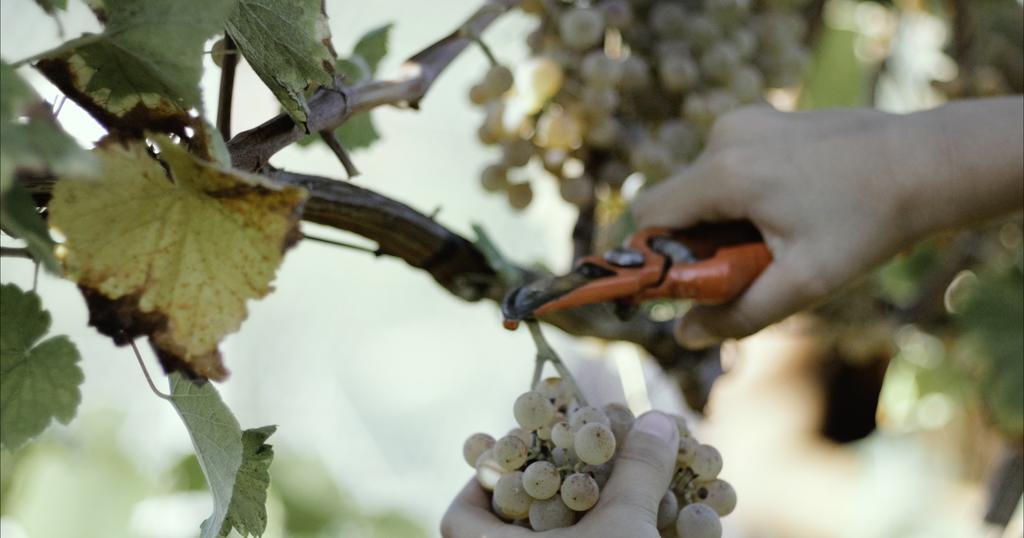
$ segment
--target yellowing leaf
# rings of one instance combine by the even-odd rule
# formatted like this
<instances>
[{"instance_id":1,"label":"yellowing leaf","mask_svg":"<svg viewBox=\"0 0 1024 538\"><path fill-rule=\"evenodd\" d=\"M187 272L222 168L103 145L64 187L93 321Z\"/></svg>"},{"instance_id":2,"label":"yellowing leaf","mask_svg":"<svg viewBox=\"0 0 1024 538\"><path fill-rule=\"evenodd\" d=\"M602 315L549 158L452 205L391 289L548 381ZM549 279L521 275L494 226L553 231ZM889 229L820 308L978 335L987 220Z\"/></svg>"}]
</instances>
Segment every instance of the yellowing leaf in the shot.
<instances>
[{"instance_id":1,"label":"yellowing leaf","mask_svg":"<svg viewBox=\"0 0 1024 538\"><path fill-rule=\"evenodd\" d=\"M263 177L222 169L215 164L195 159L179 146L161 138L159 156L167 168L147 153L146 145L136 141L128 144L104 143L95 150L103 168L99 181L85 181L66 176L57 182L50 205L50 224L64 233L64 266L68 278L78 283L90 305L90 323L122 344L130 336L148 334L167 370L185 370L203 377L222 380L227 374L216 346L223 336L238 329L247 314L246 300L261 298L271 290L270 283L286 249L294 242L305 193L302 189L275 186Z\"/></svg>"}]
</instances>

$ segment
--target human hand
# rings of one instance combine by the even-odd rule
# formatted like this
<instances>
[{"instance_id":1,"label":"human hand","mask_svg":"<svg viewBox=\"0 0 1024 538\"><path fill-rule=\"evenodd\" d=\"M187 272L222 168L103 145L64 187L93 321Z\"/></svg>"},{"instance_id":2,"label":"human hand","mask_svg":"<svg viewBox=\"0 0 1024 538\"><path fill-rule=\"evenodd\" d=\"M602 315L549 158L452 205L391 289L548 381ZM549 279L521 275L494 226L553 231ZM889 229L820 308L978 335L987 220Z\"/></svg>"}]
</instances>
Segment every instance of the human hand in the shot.
<instances>
[{"instance_id":1,"label":"human hand","mask_svg":"<svg viewBox=\"0 0 1024 538\"><path fill-rule=\"evenodd\" d=\"M659 534L656 524L658 505L668 488L672 475L679 441L677 425L673 419L661 413L651 411L639 417L627 436L609 481L603 489L597 505L572 527L537 533L502 521L491 510L488 494L472 479L457 496L442 520L441 533L444 538L511 538L528 537L551 538L620 538L626 536L638 538L658 538Z\"/></svg>"},{"instance_id":2,"label":"human hand","mask_svg":"<svg viewBox=\"0 0 1024 538\"><path fill-rule=\"evenodd\" d=\"M760 229L775 260L735 302L718 306L698 306L688 312L677 327L677 339L689 347L705 347L725 337L744 337L818 300L888 258L919 233L905 215L906 194L892 164L904 156L892 147L892 116L868 109L858 109L801 113L783 113L762 106L742 108L722 117L713 128L706 150L686 171L640 194L634 204L634 216L639 227L658 226L686 227L701 221L749 219Z\"/></svg>"}]
</instances>

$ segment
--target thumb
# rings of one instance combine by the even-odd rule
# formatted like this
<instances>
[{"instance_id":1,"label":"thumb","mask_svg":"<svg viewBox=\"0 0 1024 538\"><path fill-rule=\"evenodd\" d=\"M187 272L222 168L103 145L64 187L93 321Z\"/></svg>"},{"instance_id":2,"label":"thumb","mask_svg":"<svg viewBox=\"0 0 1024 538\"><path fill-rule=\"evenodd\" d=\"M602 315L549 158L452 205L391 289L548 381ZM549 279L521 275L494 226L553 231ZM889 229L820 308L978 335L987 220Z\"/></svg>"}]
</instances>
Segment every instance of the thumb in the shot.
<instances>
[{"instance_id":1,"label":"thumb","mask_svg":"<svg viewBox=\"0 0 1024 538\"><path fill-rule=\"evenodd\" d=\"M651 411L639 417L627 435L611 476L601 497L601 504L620 504L637 509L654 524L660 501L669 487L677 456L679 436L675 420L659 412Z\"/></svg>"},{"instance_id":2,"label":"thumb","mask_svg":"<svg viewBox=\"0 0 1024 538\"><path fill-rule=\"evenodd\" d=\"M725 338L739 338L747 336L798 311L824 296L828 290L821 278L808 276L809 269L802 264L793 264L790 260L799 258L791 255L783 259L775 259L744 293L733 302L714 306L696 306L684 315L677 325L675 333L676 339L682 346L692 349L698 349L708 347Z\"/></svg>"},{"instance_id":3,"label":"thumb","mask_svg":"<svg viewBox=\"0 0 1024 538\"><path fill-rule=\"evenodd\" d=\"M733 219L743 217L736 213L737 207L725 199L728 193L724 192L720 184L714 180L711 168L706 158L700 158L691 166L664 181L638 193L632 207L632 213L638 228L657 226L674 227L687 227L702 221L712 221Z\"/></svg>"}]
</instances>

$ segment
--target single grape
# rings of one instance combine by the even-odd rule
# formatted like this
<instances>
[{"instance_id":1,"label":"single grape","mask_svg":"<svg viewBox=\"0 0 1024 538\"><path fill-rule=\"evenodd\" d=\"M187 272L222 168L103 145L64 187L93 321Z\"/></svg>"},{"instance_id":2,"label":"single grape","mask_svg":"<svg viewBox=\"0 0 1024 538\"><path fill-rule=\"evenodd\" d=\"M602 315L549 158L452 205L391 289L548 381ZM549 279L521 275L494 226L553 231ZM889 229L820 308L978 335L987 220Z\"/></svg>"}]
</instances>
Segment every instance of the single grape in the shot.
<instances>
[{"instance_id":1,"label":"single grape","mask_svg":"<svg viewBox=\"0 0 1024 538\"><path fill-rule=\"evenodd\" d=\"M740 55L737 49L730 43L726 41L720 41L709 47L703 54L700 59L700 63L701 73L713 82L722 83L729 81L733 73L740 64Z\"/></svg>"},{"instance_id":2,"label":"single grape","mask_svg":"<svg viewBox=\"0 0 1024 538\"><path fill-rule=\"evenodd\" d=\"M559 472L555 465L546 461L535 461L526 467L523 473L522 479L524 487L529 495L535 499L542 500L550 498L558 492L561 481Z\"/></svg>"},{"instance_id":3,"label":"single grape","mask_svg":"<svg viewBox=\"0 0 1024 538\"><path fill-rule=\"evenodd\" d=\"M589 176L583 175L581 176L566 178L560 182L559 189L561 197L566 201L578 207L584 207L590 204L593 199L594 193L593 179Z\"/></svg>"},{"instance_id":4,"label":"single grape","mask_svg":"<svg viewBox=\"0 0 1024 538\"><path fill-rule=\"evenodd\" d=\"M680 538L722 538L722 528L720 519L713 509L701 503L686 505L679 511L676 522L676 532Z\"/></svg>"},{"instance_id":5,"label":"single grape","mask_svg":"<svg viewBox=\"0 0 1024 538\"><path fill-rule=\"evenodd\" d=\"M507 471L512 471L518 469L527 461L528 453L528 447L519 437L511 436L506 436L497 440L492 449L494 457L501 466Z\"/></svg>"},{"instance_id":6,"label":"single grape","mask_svg":"<svg viewBox=\"0 0 1024 538\"><path fill-rule=\"evenodd\" d=\"M500 478L506 472L498 462L493 453L493 449L487 449L480 455L475 463L476 473L475 477L479 484L487 491L492 491Z\"/></svg>"},{"instance_id":7,"label":"single grape","mask_svg":"<svg viewBox=\"0 0 1024 538\"><path fill-rule=\"evenodd\" d=\"M621 122L613 117L604 117L591 122L588 130L584 139L592 146L598 148L609 148L615 145L622 130ZM570 198L565 198L571 202Z\"/></svg>"},{"instance_id":8,"label":"single grape","mask_svg":"<svg viewBox=\"0 0 1024 538\"><path fill-rule=\"evenodd\" d=\"M575 8L567 11L559 17L559 34L566 45L578 50L584 50L598 44L603 39L605 27L603 14L600 10L584 8Z\"/></svg>"},{"instance_id":9,"label":"single grape","mask_svg":"<svg viewBox=\"0 0 1024 538\"><path fill-rule=\"evenodd\" d=\"M616 188L620 187L628 176L633 172L625 163L617 159L612 159L602 164L598 172L598 180L601 182Z\"/></svg>"},{"instance_id":10,"label":"single grape","mask_svg":"<svg viewBox=\"0 0 1024 538\"><path fill-rule=\"evenodd\" d=\"M561 489L561 497L564 503L571 509L578 512L586 511L593 507L598 501L600 492L599 487L595 480L589 475L581 473L575 473L570 475L562 482Z\"/></svg>"},{"instance_id":11,"label":"single grape","mask_svg":"<svg viewBox=\"0 0 1024 538\"><path fill-rule=\"evenodd\" d=\"M545 148L566 149L579 147L582 139L582 125L578 118L573 114L560 107L549 107L538 119L536 136L539 144Z\"/></svg>"},{"instance_id":12,"label":"single grape","mask_svg":"<svg viewBox=\"0 0 1024 538\"><path fill-rule=\"evenodd\" d=\"M573 431L578 432L584 426L591 423L599 423L610 427L610 421L603 411L591 406L586 406L578 409L570 415L570 419L569 423Z\"/></svg>"},{"instance_id":13,"label":"single grape","mask_svg":"<svg viewBox=\"0 0 1024 538\"><path fill-rule=\"evenodd\" d=\"M563 149L548 149L542 153L542 163L544 167L548 172L557 177L561 176L563 166L568 158L568 152Z\"/></svg>"},{"instance_id":14,"label":"single grape","mask_svg":"<svg viewBox=\"0 0 1024 538\"><path fill-rule=\"evenodd\" d=\"M676 521L679 510L679 504L676 495L670 490L665 493L659 503L656 522L657 529L665 529L673 525Z\"/></svg>"},{"instance_id":15,"label":"single grape","mask_svg":"<svg viewBox=\"0 0 1024 538\"><path fill-rule=\"evenodd\" d=\"M557 447L551 451L551 462L560 468L570 467L574 467L579 461L574 451L571 447Z\"/></svg>"},{"instance_id":16,"label":"single grape","mask_svg":"<svg viewBox=\"0 0 1024 538\"><path fill-rule=\"evenodd\" d=\"M484 168L481 173L480 182L485 191L492 192L504 191L508 187L508 182L506 174L507 170L503 165L493 164Z\"/></svg>"},{"instance_id":17,"label":"single grape","mask_svg":"<svg viewBox=\"0 0 1024 538\"><path fill-rule=\"evenodd\" d=\"M502 65L493 65L488 69L482 82L489 94L495 97L499 97L507 91L512 88L514 80L512 72L506 67Z\"/></svg>"},{"instance_id":18,"label":"single grape","mask_svg":"<svg viewBox=\"0 0 1024 538\"><path fill-rule=\"evenodd\" d=\"M631 163L636 170L640 172L650 181L658 181L668 176L672 168L673 157L670 151L663 145L655 141L648 141L632 148L630 155Z\"/></svg>"},{"instance_id":19,"label":"single grape","mask_svg":"<svg viewBox=\"0 0 1024 538\"><path fill-rule=\"evenodd\" d=\"M489 129L488 129L486 125L482 125L477 131L478 140L485 145L493 145L499 143L500 137L498 136Z\"/></svg>"},{"instance_id":20,"label":"single grape","mask_svg":"<svg viewBox=\"0 0 1024 538\"><path fill-rule=\"evenodd\" d=\"M686 27L685 34L691 45L696 50L701 50L717 42L721 39L722 33L720 26L714 20L707 16L701 14L691 16L686 19Z\"/></svg>"},{"instance_id":21,"label":"single grape","mask_svg":"<svg viewBox=\"0 0 1024 538\"><path fill-rule=\"evenodd\" d=\"M600 465L608 461L613 457L616 447L616 439L609 426L602 423L592 422L581 427L576 433L573 447L582 462L593 465Z\"/></svg>"},{"instance_id":22,"label":"single grape","mask_svg":"<svg viewBox=\"0 0 1024 538\"><path fill-rule=\"evenodd\" d=\"M683 105L682 115L685 119L700 128L705 129L709 129L715 118L709 106L708 98L704 95L694 93L686 96Z\"/></svg>"},{"instance_id":23,"label":"single grape","mask_svg":"<svg viewBox=\"0 0 1024 538\"><path fill-rule=\"evenodd\" d=\"M699 484L696 493L696 500L709 506L720 516L724 517L732 513L736 506L737 502L737 496L733 487L726 481L720 479L716 479L705 483Z\"/></svg>"},{"instance_id":24,"label":"single grape","mask_svg":"<svg viewBox=\"0 0 1024 538\"><path fill-rule=\"evenodd\" d=\"M546 500L535 501L531 504L529 512L529 522L532 529L537 532L541 532L553 529L569 527L575 522L575 512L570 509L558 495Z\"/></svg>"},{"instance_id":25,"label":"single grape","mask_svg":"<svg viewBox=\"0 0 1024 538\"><path fill-rule=\"evenodd\" d=\"M484 452L494 446L495 440L493 437L485 433L475 433L466 439L463 445L463 453L464 459L471 467L475 467L477 461Z\"/></svg>"},{"instance_id":26,"label":"single grape","mask_svg":"<svg viewBox=\"0 0 1024 538\"><path fill-rule=\"evenodd\" d=\"M619 104L619 98L618 94L615 90L608 88L602 88L587 86L582 89L580 101L584 109L591 117L604 118L614 112Z\"/></svg>"},{"instance_id":27,"label":"single grape","mask_svg":"<svg viewBox=\"0 0 1024 538\"><path fill-rule=\"evenodd\" d=\"M700 135L696 128L687 122L676 120L669 120L659 125L657 137L658 142L666 148L672 154L676 161L686 161L695 156L700 147Z\"/></svg>"},{"instance_id":28,"label":"single grape","mask_svg":"<svg viewBox=\"0 0 1024 538\"><path fill-rule=\"evenodd\" d=\"M525 61L518 66L514 78L517 93L523 98L527 109L532 113L540 110L547 101L558 92L562 85L564 75L561 66L551 58L541 56Z\"/></svg>"},{"instance_id":29,"label":"single grape","mask_svg":"<svg viewBox=\"0 0 1024 538\"><path fill-rule=\"evenodd\" d=\"M705 0L705 11L717 22L723 26L730 26L734 25L749 13L751 0Z\"/></svg>"},{"instance_id":30,"label":"single grape","mask_svg":"<svg viewBox=\"0 0 1024 538\"><path fill-rule=\"evenodd\" d=\"M723 89L713 89L706 95L706 102L708 109L708 113L715 119L736 108L739 106L739 100L730 91Z\"/></svg>"},{"instance_id":31,"label":"single grape","mask_svg":"<svg viewBox=\"0 0 1024 538\"><path fill-rule=\"evenodd\" d=\"M499 515L511 520L526 518L529 514L529 509L534 499L526 491L522 480L524 472L516 471L505 475L500 478L495 486L493 494L493 501Z\"/></svg>"},{"instance_id":32,"label":"single grape","mask_svg":"<svg viewBox=\"0 0 1024 538\"><path fill-rule=\"evenodd\" d=\"M662 87L666 90L672 92L685 92L698 84L700 75L700 71L697 65L692 59L687 56L681 55L667 55L660 60L658 65L659 77Z\"/></svg>"},{"instance_id":33,"label":"single grape","mask_svg":"<svg viewBox=\"0 0 1024 538\"><path fill-rule=\"evenodd\" d=\"M560 422L564 422L566 418L564 414L557 412L555 414L549 423L537 429L535 435L540 439L544 441L551 441L551 432L554 425Z\"/></svg>"},{"instance_id":34,"label":"single grape","mask_svg":"<svg viewBox=\"0 0 1024 538\"><path fill-rule=\"evenodd\" d=\"M614 460L609 460L609 461L599 465L585 465L580 468L580 472L587 473L593 478L600 488L604 488L611 475L614 465Z\"/></svg>"},{"instance_id":35,"label":"single grape","mask_svg":"<svg viewBox=\"0 0 1024 538\"><path fill-rule=\"evenodd\" d=\"M548 43L547 35L542 28L538 28L527 35L526 41L527 45L531 52L537 53L544 49L546 44Z\"/></svg>"},{"instance_id":36,"label":"single grape","mask_svg":"<svg viewBox=\"0 0 1024 538\"><path fill-rule=\"evenodd\" d=\"M621 64L622 74L620 84L625 90L639 90L647 87L650 83L650 64L643 58L634 54L624 59Z\"/></svg>"},{"instance_id":37,"label":"single grape","mask_svg":"<svg viewBox=\"0 0 1024 538\"><path fill-rule=\"evenodd\" d=\"M533 431L545 425L549 424L555 413L555 408L545 396L535 391L530 391L519 396L514 403L513 408L513 413L516 420L522 428L529 431Z\"/></svg>"},{"instance_id":38,"label":"single grape","mask_svg":"<svg viewBox=\"0 0 1024 538\"><path fill-rule=\"evenodd\" d=\"M492 100L492 96L484 85L480 84L474 84L469 91L469 98L470 102L476 105L483 105Z\"/></svg>"},{"instance_id":39,"label":"single grape","mask_svg":"<svg viewBox=\"0 0 1024 538\"><path fill-rule=\"evenodd\" d=\"M530 141L517 138L503 145L503 161L507 166L514 167L521 167L527 165L533 156L535 149Z\"/></svg>"},{"instance_id":40,"label":"single grape","mask_svg":"<svg viewBox=\"0 0 1024 538\"><path fill-rule=\"evenodd\" d=\"M758 101L761 99L764 84L764 80L761 74L754 66L744 65L737 68L732 74L729 84L729 88L738 101L742 103L750 103Z\"/></svg>"},{"instance_id":41,"label":"single grape","mask_svg":"<svg viewBox=\"0 0 1024 538\"><path fill-rule=\"evenodd\" d=\"M575 440L575 435L568 423L563 421L556 424L552 427L551 434L551 439L556 447L567 449L572 448Z\"/></svg>"},{"instance_id":42,"label":"single grape","mask_svg":"<svg viewBox=\"0 0 1024 538\"><path fill-rule=\"evenodd\" d=\"M534 436L531 432L519 427L516 427L509 430L506 435L520 438L528 447L532 446L534 441Z\"/></svg>"},{"instance_id":43,"label":"single grape","mask_svg":"<svg viewBox=\"0 0 1024 538\"><path fill-rule=\"evenodd\" d=\"M563 410L570 403L573 398L572 391L568 384L558 377L549 377L541 380L533 387L533 390L545 396L557 408ZM561 168L561 159L557 165Z\"/></svg>"},{"instance_id":44,"label":"single grape","mask_svg":"<svg viewBox=\"0 0 1024 538\"><path fill-rule=\"evenodd\" d=\"M740 28L734 30L730 36L730 40L743 60L748 60L753 57L757 50L758 45L756 34L752 30L745 28Z\"/></svg>"},{"instance_id":45,"label":"single grape","mask_svg":"<svg viewBox=\"0 0 1024 538\"><path fill-rule=\"evenodd\" d=\"M686 21L688 16L684 7L678 2L661 1L655 4L649 11L648 23L657 35L663 37L684 37L686 30Z\"/></svg>"},{"instance_id":46,"label":"single grape","mask_svg":"<svg viewBox=\"0 0 1024 538\"><path fill-rule=\"evenodd\" d=\"M711 446L702 444L696 450L692 460L689 465L696 475L698 479L706 481L716 478L722 469L723 463L722 457L718 450Z\"/></svg>"},{"instance_id":47,"label":"single grape","mask_svg":"<svg viewBox=\"0 0 1024 538\"><path fill-rule=\"evenodd\" d=\"M692 462L700 445L700 443L692 437L680 435L679 444L677 454L677 465L682 467L689 466Z\"/></svg>"},{"instance_id":48,"label":"single grape","mask_svg":"<svg viewBox=\"0 0 1024 538\"><path fill-rule=\"evenodd\" d=\"M509 205L514 209L519 210L526 209L530 204L533 198L533 193L532 188L529 182L523 182L510 184L507 192Z\"/></svg>"},{"instance_id":49,"label":"single grape","mask_svg":"<svg viewBox=\"0 0 1024 538\"><path fill-rule=\"evenodd\" d=\"M622 64L618 61L609 57L601 50L595 50L585 55L580 66L580 71L584 81L589 86L597 88L609 88L618 84L622 76Z\"/></svg>"},{"instance_id":50,"label":"single grape","mask_svg":"<svg viewBox=\"0 0 1024 538\"><path fill-rule=\"evenodd\" d=\"M610 403L604 406L603 410L610 422L610 427L617 441L624 440L633 424L635 417L628 407L620 403Z\"/></svg>"},{"instance_id":51,"label":"single grape","mask_svg":"<svg viewBox=\"0 0 1024 538\"><path fill-rule=\"evenodd\" d=\"M633 22L633 12L628 2L624 0L605 0L600 3L599 8L604 13L604 18L608 25L620 29L624 29L630 27Z\"/></svg>"}]
</instances>

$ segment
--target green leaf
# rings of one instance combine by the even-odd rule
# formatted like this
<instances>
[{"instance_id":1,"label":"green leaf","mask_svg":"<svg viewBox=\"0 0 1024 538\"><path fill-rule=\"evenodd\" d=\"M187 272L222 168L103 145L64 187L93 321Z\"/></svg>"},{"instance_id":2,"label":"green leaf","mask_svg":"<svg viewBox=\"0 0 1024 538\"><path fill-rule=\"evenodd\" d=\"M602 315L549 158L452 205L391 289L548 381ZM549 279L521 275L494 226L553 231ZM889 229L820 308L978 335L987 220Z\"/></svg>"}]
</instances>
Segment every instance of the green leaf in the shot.
<instances>
[{"instance_id":1,"label":"green leaf","mask_svg":"<svg viewBox=\"0 0 1024 538\"><path fill-rule=\"evenodd\" d=\"M0 327L4 328L0 334L0 446L14 450L43 431L53 418L66 425L74 418L81 397L79 387L83 380L83 374L77 364L80 358L78 351L66 336L55 336L39 342L49 329L51 321L49 313L41 307L41 302L37 293L24 291L12 284L0 285Z\"/></svg>"},{"instance_id":2,"label":"green leaf","mask_svg":"<svg viewBox=\"0 0 1024 538\"><path fill-rule=\"evenodd\" d=\"M58 173L72 173L82 176L95 175L98 164L92 155L78 146L54 121L48 107L10 65L0 61L0 192L6 191L11 184L16 170L23 169L41 172L49 170Z\"/></svg>"},{"instance_id":3,"label":"green leaf","mask_svg":"<svg viewBox=\"0 0 1024 538\"><path fill-rule=\"evenodd\" d=\"M335 133L341 145L349 151L353 151L366 148L370 146L375 142L381 138L373 123L372 118L369 112L363 112L352 117L338 128Z\"/></svg>"},{"instance_id":4,"label":"green leaf","mask_svg":"<svg viewBox=\"0 0 1024 538\"><path fill-rule=\"evenodd\" d=\"M233 527L242 536L261 536L266 528L267 522L266 499L270 480L269 469L274 456L273 447L264 443L276 430L276 426L268 426L260 428L246 430L242 433L243 453L243 461L237 473L232 497L226 519L220 531L220 536L227 536Z\"/></svg>"},{"instance_id":5,"label":"green leaf","mask_svg":"<svg viewBox=\"0 0 1024 538\"><path fill-rule=\"evenodd\" d=\"M389 35L393 25L389 23L380 27L371 30L362 36L355 46L353 52L353 56L358 56L364 59L369 67L371 75L376 73L377 68L380 62L388 51Z\"/></svg>"},{"instance_id":6,"label":"green leaf","mask_svg":"<svg viewBox=\"0 0 1024 538\"><path fill-rule=\"evenodd\" d=\"M311 85L331 86L335 54L331 46L326 15L322 11L322 0L240 0L227 23L228 31L245 59L278 99L285 110L297 123L305 124L309 113L305 91Z\"/></svg>"},{"instance_id":7,"label":"green leaf","mask_svg":"<svg viewBox=\"0 0 1024 538\"><path fill-rule=\"evenodd\" d=\"M47 13L53 15L58 10L67 10L67 0L35 0L38 5Z\"/></svg>"},{"instance_id":8,"label":"green leaf","mask_svg":"<svg viewBox=\"0 0 1024 538\"><path fill-rule=\"evenodd\" d=\"M42 264L46 269L55 274L60 274L60 266L55 256L54 251L55 244L50 235L46 225L41 216L37 212L35 203L25 188L19 183L14 183L6 192L0 195L0 227L9 232L13 236L24 241L31 255Z\"/></svg>"},{"instance_id":9,"label":"green leaf","mask_svg":"<svg viewBox=\"0 0 1024 538\"><path fill-rule=\"evenodd\" d=\"M222 400L211 382L196 383L175 372L169 376L171 402L182 419L191 438L198 460L211 491L214 503L213 514L201 524L201 538L215 538L225 523L235 488L236 476L243 462L243 443L241 429L237 420Z\"/></svg>"},{"instance_id":10,"label":"green leaf","mask_svg":"<svg viewBox=\"0 0 1024 538\"><path fill-rule=\"evenodd\" d=\"M40 56L35 66L70 98L87 110L104 125L138 131L145 129L180 132L189 124L189 108L201 108L200 82L205 41L221 31L235 4L234 0L106 0L97 13L106 24L102 34L86 34Z\"/></svg>"}]
</instances>

